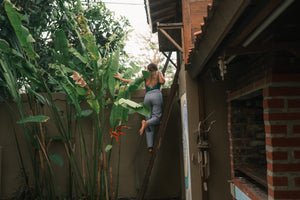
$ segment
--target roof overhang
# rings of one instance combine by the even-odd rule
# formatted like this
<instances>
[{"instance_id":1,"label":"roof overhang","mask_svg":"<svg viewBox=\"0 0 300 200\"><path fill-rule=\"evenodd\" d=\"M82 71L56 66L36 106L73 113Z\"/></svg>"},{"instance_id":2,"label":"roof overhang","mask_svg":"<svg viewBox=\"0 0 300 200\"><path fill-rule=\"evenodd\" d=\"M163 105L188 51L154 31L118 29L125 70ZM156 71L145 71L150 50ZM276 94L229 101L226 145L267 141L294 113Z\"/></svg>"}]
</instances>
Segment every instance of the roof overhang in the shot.
<instances>
[{"instance_id":1,"label":"roof overhang","mask_svg":"<svg viewBox=\"0 0 300 200\"><path fill-rule=\"evenodd\" d=\"M177 43L181 45L181 29L177 27L182 26L182 19L181 0L144 0L145 8L146 9L147 21L150 26L153 33L158 32L159 46L159 51L177 51L178 49L174 43L170 41L168 37L160 31L157 30L162 29Z\"/></svg>"},{"instance_id":2,"label":"roof overhang","mask_svg":"<svg viewBox=\"0 0 300 200\"><path fill-rule=\"evenodd\" d=\"M282 49L287 49L295 55L299 54L299 49L295 50L299 42L299 10L299 1L293 0L270 0L266 1L254 0L225 0L220 1L212 16L207 21L201 34L197 35L194 49L190 52L188 60L186 64L186 69L193 79L205 73L208 69L213 67L218 68L218 60L222 57L227 62L232 62L245 55L249 56L252 55L266 52L271 50ZM296 45L291 43L298 41Z\"/></svg>"}]
</instances>

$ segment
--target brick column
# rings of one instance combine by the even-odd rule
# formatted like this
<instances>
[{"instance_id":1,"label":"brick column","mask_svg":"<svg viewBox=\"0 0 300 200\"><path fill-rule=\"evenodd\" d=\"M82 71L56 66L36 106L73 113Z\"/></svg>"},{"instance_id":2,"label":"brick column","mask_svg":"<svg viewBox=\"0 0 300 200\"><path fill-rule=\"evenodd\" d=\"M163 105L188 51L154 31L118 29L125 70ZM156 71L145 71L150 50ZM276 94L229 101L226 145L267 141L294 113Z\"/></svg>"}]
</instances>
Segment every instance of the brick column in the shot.
<instances>
[{"instance_id":1,"label":"brick column","mask_svg":"<svg viewBox=\"0 0 300 200\"><path fill-rule=\"evenodd\" d=\"M294 199L292 200L300 199L300 74L282 74L280 75L272 75L268 82L269 83L267 87L263 89L263 94L264 102L263 102L266 139L267 174L268 188L268 200Z\"/></svg>"}]
</instances>

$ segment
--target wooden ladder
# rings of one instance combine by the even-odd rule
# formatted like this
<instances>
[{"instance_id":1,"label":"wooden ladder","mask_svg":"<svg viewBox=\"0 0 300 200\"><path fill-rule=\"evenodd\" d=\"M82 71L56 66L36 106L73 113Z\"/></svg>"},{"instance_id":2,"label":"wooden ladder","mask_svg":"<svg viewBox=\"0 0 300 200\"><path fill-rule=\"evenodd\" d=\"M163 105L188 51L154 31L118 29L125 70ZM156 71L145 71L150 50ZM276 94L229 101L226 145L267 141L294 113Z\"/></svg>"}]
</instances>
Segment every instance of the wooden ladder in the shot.
<instances>
[{"instance_id":1,"label":"wooden ladder","mask_svg":"<svg viewBox=\"0 0 300 200\"><path fill-rule=\"evenodd\" d=\"M178 80L179 70L180 68L178 64L176 71L171 88L171 90L166 104L165 107L162 118L159 128L158 132L157 132L153 150L152 153L145 175L140 191L138 195L138 200L143 200L145 196L152 170L155 161L159 150L161 145L161 143L166 131L167 123L169 119L172 107L173 100L177 92L178 88Z\"/></svg>"}]
</instances>

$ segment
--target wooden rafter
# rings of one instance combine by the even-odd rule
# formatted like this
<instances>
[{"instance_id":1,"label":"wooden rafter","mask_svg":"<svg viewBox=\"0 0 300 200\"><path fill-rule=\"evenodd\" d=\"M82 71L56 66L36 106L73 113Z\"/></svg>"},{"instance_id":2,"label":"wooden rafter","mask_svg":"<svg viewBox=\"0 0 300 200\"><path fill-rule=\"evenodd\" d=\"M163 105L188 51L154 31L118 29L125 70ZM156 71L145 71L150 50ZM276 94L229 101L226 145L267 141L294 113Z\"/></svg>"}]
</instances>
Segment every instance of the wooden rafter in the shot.
<instances>
[{"instance_id":1,"label":"wooden rafter","mask_svg":"<svg viewBox=\"0 0 300 200\"><path fill-rule=\"evenodd\" d=\"M177 65L170 59L171 64L172 63L175 68L177 68ZM167 56L165 52L162 52L164 56L168 58L168 54Z\"/></svg>"},{"instance_id":2,"label":"wooden rafter","mask_svg":"<svg viewBox=\"0 0 300 200\"><path fill-rule=\"evenodd\" d=\"M158 28L158 30L162 32L175 46L179 51L183 52L183 50L181 46L169 35L166 31L161 28Z\"/></svg>"},{"instance_id":3,"label":"wooden rafter","mask_svg":"<svg viewBox=\"0 0 300 200\"><path fill-rule=\"evenodd\" d=\"M166 62L162 71L162 74L165 75L166 70L168 66L169 62L171 59L170 60L172 53L171 51L170 51L167 57L167 58ZM164 53L164 55L165 55L165 54Z\"/></svg>"}]
</instances>

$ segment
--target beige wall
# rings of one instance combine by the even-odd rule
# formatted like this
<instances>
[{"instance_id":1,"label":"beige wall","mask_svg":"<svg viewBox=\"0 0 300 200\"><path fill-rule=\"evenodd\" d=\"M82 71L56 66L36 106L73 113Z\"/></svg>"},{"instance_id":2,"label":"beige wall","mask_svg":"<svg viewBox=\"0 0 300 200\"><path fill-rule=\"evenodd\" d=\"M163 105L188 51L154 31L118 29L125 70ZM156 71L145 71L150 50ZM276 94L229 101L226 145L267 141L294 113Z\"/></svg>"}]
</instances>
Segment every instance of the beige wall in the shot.
<instances>
[{"instance_id":1,"label":"beige wall","mask_svg":"<svg viewBox=\"0 0 300 200\"><path fill-rule=\"evenodd\" d=\"M208 75L207 78L199 80L193 80L185 70L181 70L179 82L180 82L180 89L179 93L181 97L186 92L188 117L189 135L189 143L191 170L192 199L205 200L205 198L202 198L203 192L201 181L201 169L197 161L197 154L199 150L197 147L197 143L195 133L196 132L201 115L205 118L212 113L213 113L206 122L208 125L212 120L216 120L216 122L209 134L209 141L210 147L209 151L210 159L210 175L208 179L208 187L207 200L227 200L231 199L229 185L227 181L231 179L230 176L229 140L227 130L227 114L226 91L226 87L224 82L220 81L213 83L210 80ZM203 101L200 100L199 88L202 88L203 92ZM185 69L183 65L181 69Z\"/></svg>"},{"instance_id":2,"label":"beige wall","mask_svg":"<svg viewBox=\"0 0 300 200\"><path fill-rule=\"evenodd\" d=\"M208 194L209 200L230 200L233 198L230 194L230 187L227 181L231 179L230 171L230 167L229 138L227 128L227 106L226 83L223 81L211 82L209 75L203 80L204 100L204 107L206 115L207 116L211 114L211 117L208 118L207 123L208 125L212 120L216 120L216 122L209 133L210 155L210 165L211 163L210 172L210 176L208 182Z\"/></svg>"},{"instance_id":3,"label":"beige wall","mask_svg":"<svg viewBox=\"0 0 300 200\"><path fill-rule=\"evenodd\" d=\"M153 169L146 196L148 198L160 198L177 197L181 195L180 146L181 129L180 116L180 108L178 102L174 101L170 119L167 126L167 131L155 164ZM141 124L142 116L138 114L131 114L127 126L132 128L126 131L126 135L121 136L121 142L113 146L112 153L111 165L116 175L118 146L121 143L121 154L119 188L119 197L129 198L136 197L136 193L143 179L144 175L150 156L147 150L145 135L139 136L138 132ZM11 125L8 112L5 104L0 103L0 127L2 127L0 133L0 146L2 146L2 167L0 173L0 198L6 198L18 189L22 184L21 167L13 134L13 128ZM57 166L53 164L58 183L63 193L67 193L67 162L61 167ZM21 130L19 125L15 124L22 151L26 166L30 166L24 134ZM65 154L62 145L58 142L53 142L49 151L56 152L64 157ZM143 102L144 90L139 90L132 95L132 99L137 102ZM90 116L83 120L83 130L91 130L92 124ZM50 120L47 124L47 134L52 135L57 135L53 124ZM56 98L57 105L62 109L66 106L62 95L58 95ZM168 89L163 89L164 101L167 102ZM91 139L92 132L89 131L85 134L89 134ZM116 176L114 176L114 185L116 182ZM80 148L76 146L77 152ZM28 171L32 176L32 173L29 169ZM86 142L90 144L91 140ZM85 105L84 107L89 108Z\"/></svg>"},{"instance_id":4,"label":"beige wall","mask_svg":"<svg viewBox=\"0 0 300 200\"><path fill-rule=\"evenodd\" d=\"M188 122L189 140L189 145L190 165L191 181L192 199L201 199L202 195L200 169L199 165L194 165L192 159L193 155L196 156L198 151L197 144L195 138L195 134L194 134L197 129L197 128L199 121L199 112L198 91L198 87L197 82L191 79L189 75L184 69L184 65L182 65L181 68L182 69L180 73L179 80L180 89L179 92L180 96L181 96L186 93Z\"/></svg>"}]
</instances>

